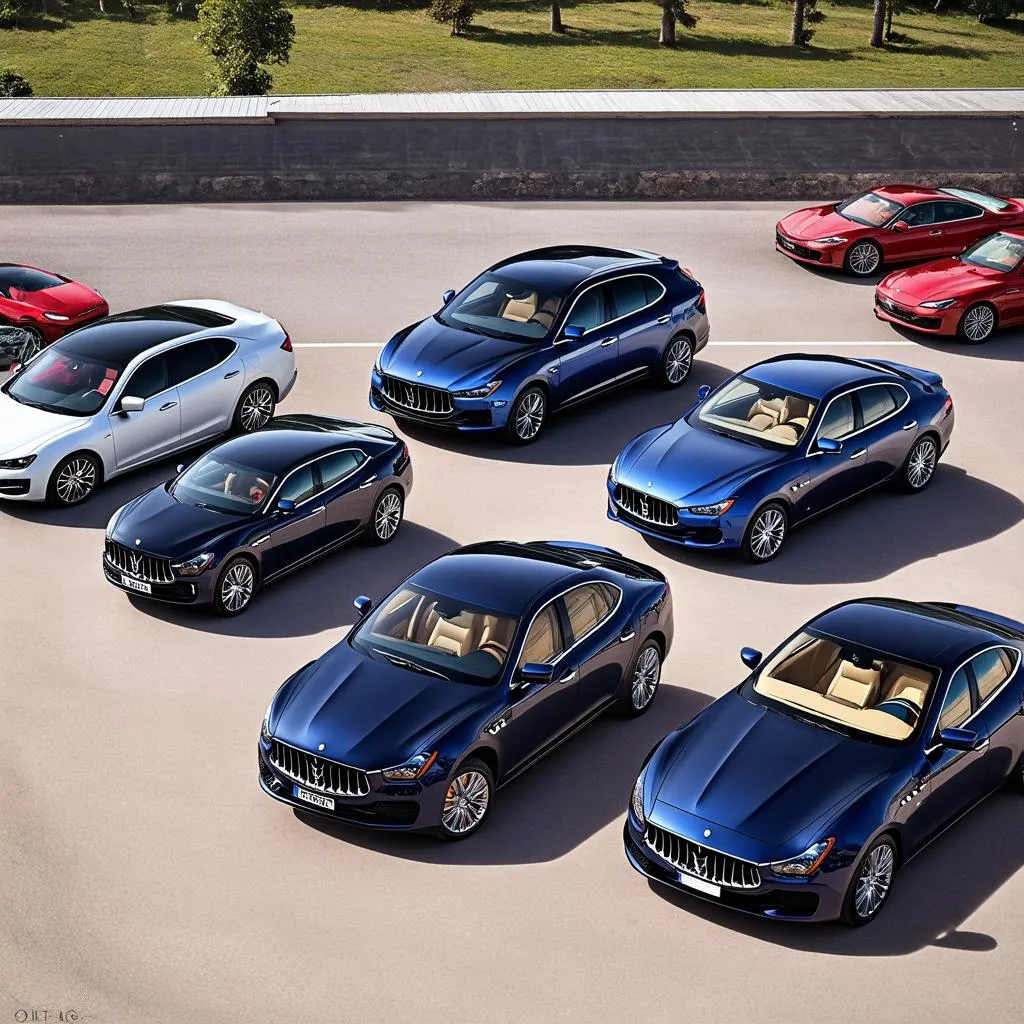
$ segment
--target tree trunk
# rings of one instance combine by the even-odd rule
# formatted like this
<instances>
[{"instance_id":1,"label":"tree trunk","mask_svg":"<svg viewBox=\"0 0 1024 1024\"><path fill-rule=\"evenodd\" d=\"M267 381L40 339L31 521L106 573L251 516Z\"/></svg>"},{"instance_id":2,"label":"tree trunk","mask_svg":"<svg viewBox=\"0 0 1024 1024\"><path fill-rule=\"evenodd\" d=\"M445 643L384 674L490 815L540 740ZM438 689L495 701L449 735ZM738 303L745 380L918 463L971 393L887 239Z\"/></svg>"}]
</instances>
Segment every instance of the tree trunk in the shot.
<instances>
[{"instance_id":1,"label":"tree trunk","mask_svg":"<svg viewBox=\"0 0 1024 1024\"><path fill-rule=\"evenodd\" d=\"M873 11L873 18L872 31L870 41L870 45L877 48L883 46L883 37L885 22L885 17L887 4L886 0L874 0Z\"/></svg>"},{"instance_id":2,"label":"tree trunk","mask_svg":"<svg viewBox=\"0 0 1024 1024\"><path fill-rule=\"evenodd\" d=\"M99 11L104 14L106 13L105 11L104 0L99 0Z\"/></svg>"},{"instance_id":3,"label":"tree trunk","mask_svg":"<svg viewBox=\"0 0 1024 1024\"><path fill-rule=\"evenodd\" d=\"M554 33L562 33L565 31L562 23L560 7L558 0L552 0L551 9L550 30Z\"/></svg>"},{"instance_id":4,"label":"tree trunk","mask_svg":"<svg viewBox=\"0 0 1024 1024\"><path fill-rule=\"evenodd\" d=\"M659 43L667 47L675 47L676 43L676 22L674 12L672 8L672 0L662 0L662 16Z\"/></svg>"},{"instance_id":5,"label":"tree trunk","mask_svg":"<svg viewBox=\"0 0 1024 1024\"><path fill-rule=\"evenodd\" d=\"M793 9L790 45L799 47L804 45L804 22L805 4L804 0L793 0Z\"/></svg>"},{"instance_id":6,"label":"tree trunk","mask_svg":"<svg viewBox=\"0 0 1024 1024\"><path fill-rule=\"evenodd\" d=\"M886 5L886 14L884 36L886 42L891 41L892 35L892 24L894 12L895 0L887 0Z\"/></svg>"},{"instance_id":7,"label":"tree trunk","mask_svg":"<svg viewBox=\"0 0 1024 1024\"><path fill-rule=\"evenodd\" d=\"M942 13L945 8L945 4L946 0L936 0L935 4L933 9L935 13Z\"/></svg>"}]
</instances>

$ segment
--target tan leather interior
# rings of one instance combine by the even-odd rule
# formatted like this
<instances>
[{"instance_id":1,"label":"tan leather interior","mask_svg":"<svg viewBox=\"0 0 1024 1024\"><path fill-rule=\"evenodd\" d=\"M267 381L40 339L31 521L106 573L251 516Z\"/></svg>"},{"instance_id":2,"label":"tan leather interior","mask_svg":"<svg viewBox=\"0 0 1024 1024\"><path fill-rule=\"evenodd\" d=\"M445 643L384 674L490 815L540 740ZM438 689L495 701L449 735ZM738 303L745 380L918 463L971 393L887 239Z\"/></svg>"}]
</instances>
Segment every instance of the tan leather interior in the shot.
<instances>
[{"instance_id":1,"label":"tan leather interior","mask_svg":"<svg viewBox=\"0 0 1024 1024\"><path fill-rule=\"evenodd\" d=\"M233 471L227 474L224 484L224 494L246 499L255 503L262 501L269 489L269 483L261 477L251 473L237 473Z\"/></svg>"},{"instance_id":2,"label":"tan leather interior","mask_svg":"<svg viewBox=\"0 0 1024 1024\"><path fill-rule=\"evenodd\" d=\"M848 661L843 660L840 664L826 691L826 695L861 709L877 702L880 688L880 670L874 667L861 668Z\"/></svg>"},{"instance_id":3,"label":"tan leather interior","mask_svg":"<svg viewBox=\"0 0 1024 1024\"><path fill-rule=\"evenodd\" d=\"M538 297L535 291L522 299L512 298L507 301L501 313L502 318L521 322L525 322L533 318L537 310Z\"/></svg>"},{"instance_id":4,"label":"tan leather interior","mask_svg":"<svg viewBox=\"0 0 1024 1024\"><path fill-rule=\"evenodd\" d=\"M884 699L901 698L915 704L919 709L923 709L925 696L930 684L930 678L927 673L909 666L900 666L897 671L891 674L891 678L886 679L883 689Z\"/></svg>"},{"instance_id":5,"label":"tan leather interior","mask_svg":"<svg viewBox=\"0 0 1024 1024\"><path fill-rule=\"evenodd\" d=\"M470 647L471 631L469 627L459 625L454 622L438 616L430 636L427 646L442 649L461 657L465 655Z\"/></svg>"},{"instance_id":6,"label":"tan leather interior","mask_svg":"<svg viewBox=\"0 0 1024 1024\"><path fill-rule=\"evenodd\" d=\"M562 649L555 610L548 605L536 616L525 642L520 660L520 665L531 663L547 663Z\"/></svg>"},{"instance_id":7,"label":"tan leather interior","mask_svg":"<svg viewBox=\"0 0 1024 1024\"><path fill-rule=\"evenodd\" d=\"M606 615L610 607L606 595L596 586L587 585L578 587L566 594L564 600L574 637L580 637L595 627Z\"/></svg>"},{"instance_id":8,"label":"tan leather interior","mask_svg":"<svg viewBox=\"0 0 1024 1024\"><path fill-rule=\"evenodd\" d=\"M748 426L788 444L795 444L806 430L815 407L814 403L802 398L787 395L781 398L767 399L759 399L752 404L747 415Z\"/></svg>"}]
</instances>

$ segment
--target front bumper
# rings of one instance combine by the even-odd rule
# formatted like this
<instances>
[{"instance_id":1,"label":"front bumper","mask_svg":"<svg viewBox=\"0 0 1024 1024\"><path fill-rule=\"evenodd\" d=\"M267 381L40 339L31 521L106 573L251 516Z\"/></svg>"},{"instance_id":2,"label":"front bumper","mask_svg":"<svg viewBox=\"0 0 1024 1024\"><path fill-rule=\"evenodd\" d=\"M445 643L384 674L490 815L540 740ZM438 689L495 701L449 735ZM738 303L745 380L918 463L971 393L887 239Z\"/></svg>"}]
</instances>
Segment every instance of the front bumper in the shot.
<instances>
[{"instance_id":1,"label":"front bumper","mask_svg":"<svg viewBox=\"0 0 1024 1024\"><path fill-rule=\"evenodd\" d=\"M735 549L741 546L746 520L733 517L696 516L681 511L677 525L669 526L651 522L633 514L619 504L615 496L615 486L609 481L607 487L608 495L607 518L648 536L689 548L704 550L724 550Z\"/></svg>"},{"instance_id":2,"label":"front bumper","mask_svg":"<svg viewBox=\"0 0 1024 1024\"><path fill-rule=\"evenodd\" d=\"M898 326L933 335L955 335L962 310L957 306L942 310L929 309L914 305L907 305L896 302L886 295L880 295L876 291L874 309L876 318Z\"/></svg>"},{"instance_id":3,"label":"front bumper","mask_svg":"<svg viewBox=\"0 0 1024 1024\"><path fill-rule=\"evenodd\" d=\"M844 264L846 248L845 244L814 246L793 238L778 228L776 234L775 247L777 251L794 260L805 264L829 268L842 268Z\"/></svg>"},{"instance_id":4,"label":"front bumper","mask_svg":"<svg viewBox=\"0 0 1024 1024\"><path fill-rule=\"evenodd\" d=\"M137 597L180 605L212 604L217 573L214 567L191 579L177 578L171 583L158 583L140 580L134 581L150 587L150 593L143 592L124 581L135 579L131 575L116 567L103 555L103 573L109 583L128 594Z\"/></svg>"},{"instance_id":5,"label":"front bumper","mask_svg":"<svg viewBox=\"0 0 1024 1024\"><path fill-rule=\"evenodd\" d=\"M445 414L426 413L395 402L383 392L381 376L374 371L371 378L369 401L371 408L397 418L422 424L433 429L465 432L498 430L505 426L511 403L510 399L501 395L505 388L489 398L464 398L452 397L452 412Z\"/></svg>"},{"instance_id":6,"label":"front bumper","mask_svg":"<svg viewBox=\"0 0 1024 1024\"><path fill-rule=\"evenodd\" d=\"M0 469L0 499L15 501L30 501L41 502L45 500L51 467L38 459L30 466L21 470L10 470Z\"/></svg>"}]
</instances>

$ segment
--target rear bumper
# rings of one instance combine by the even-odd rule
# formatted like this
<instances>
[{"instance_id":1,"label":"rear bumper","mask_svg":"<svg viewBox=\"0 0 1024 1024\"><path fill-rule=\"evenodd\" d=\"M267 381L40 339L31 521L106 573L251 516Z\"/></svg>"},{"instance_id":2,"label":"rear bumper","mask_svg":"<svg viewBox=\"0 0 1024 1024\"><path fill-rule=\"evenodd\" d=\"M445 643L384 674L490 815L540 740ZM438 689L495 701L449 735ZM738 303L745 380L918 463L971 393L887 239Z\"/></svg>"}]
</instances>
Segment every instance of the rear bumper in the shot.
<instances>
[{"instance_id":1,"label":"rear bumper","mask_svg":"<svg viewBox=\"0 0 1024 1024\"><path fill-rule=\"evenodd\" d=\"M281 389L278 401L284 401L288 396L294 387L297 380L298 373L298 369L295 368L288 383Z\"/></svg>"}]
</instances>

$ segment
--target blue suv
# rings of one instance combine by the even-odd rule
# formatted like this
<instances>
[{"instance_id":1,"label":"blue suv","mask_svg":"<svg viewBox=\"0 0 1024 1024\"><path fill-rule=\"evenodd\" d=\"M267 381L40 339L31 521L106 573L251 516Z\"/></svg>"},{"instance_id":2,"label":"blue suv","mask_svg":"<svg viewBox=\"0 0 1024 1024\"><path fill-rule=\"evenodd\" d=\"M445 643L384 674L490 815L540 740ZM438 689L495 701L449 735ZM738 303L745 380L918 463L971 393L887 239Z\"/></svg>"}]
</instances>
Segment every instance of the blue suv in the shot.
<instances>
[{"instance_id":1,"label":"blue suv","mask_svg":"<svg viewBox=\"0 0 1024 1024\"><path fill-rule=\"evenodd\" d=\"M688 378L694 354L707 345L709 330L704 293L699 282L676 261L646 251L561 245L527 252L493 265L459 293L445 291L441 310L421 322L402 329L385 345L372 371L369 405L400 419L461 431L503 431L512 443L527 444L539 437L550 413L643 378L652 378L663 387L678 387Z\"/></svg>"}]
</instances>

